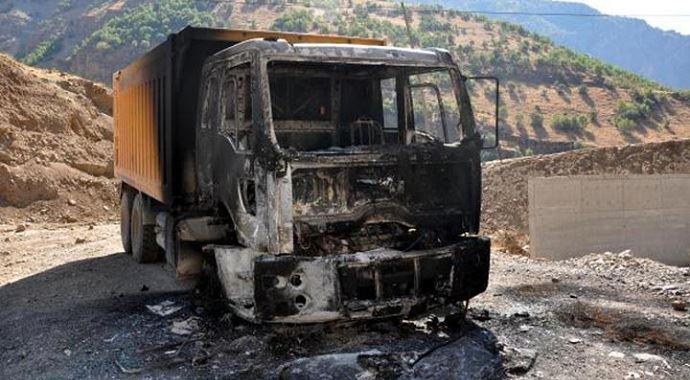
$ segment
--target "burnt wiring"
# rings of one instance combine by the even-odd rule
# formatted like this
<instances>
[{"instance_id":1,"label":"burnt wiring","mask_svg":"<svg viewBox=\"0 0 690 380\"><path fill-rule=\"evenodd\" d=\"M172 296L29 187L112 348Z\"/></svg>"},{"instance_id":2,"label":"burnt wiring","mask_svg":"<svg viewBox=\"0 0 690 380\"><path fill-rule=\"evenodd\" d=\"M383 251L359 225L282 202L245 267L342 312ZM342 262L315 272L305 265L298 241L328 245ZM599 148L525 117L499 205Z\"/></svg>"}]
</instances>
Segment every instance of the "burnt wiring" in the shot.
<instances>
[{"instance_id":1,"label":"burnt wiring","mask_svg":"<svg viewBox=\"0 0 690 380\"><path fill-rule=\"evenodd\" d=\"M436 345L424 352L416 358L409 363L409 368L411 369L422 359L430 355L439 349L440 349L458 341L465 336L461 333L449 339ZM467 300L461 303L462 315L465 316L467 311L469 308L469 300Z\"/></svg>"}]
</instances>

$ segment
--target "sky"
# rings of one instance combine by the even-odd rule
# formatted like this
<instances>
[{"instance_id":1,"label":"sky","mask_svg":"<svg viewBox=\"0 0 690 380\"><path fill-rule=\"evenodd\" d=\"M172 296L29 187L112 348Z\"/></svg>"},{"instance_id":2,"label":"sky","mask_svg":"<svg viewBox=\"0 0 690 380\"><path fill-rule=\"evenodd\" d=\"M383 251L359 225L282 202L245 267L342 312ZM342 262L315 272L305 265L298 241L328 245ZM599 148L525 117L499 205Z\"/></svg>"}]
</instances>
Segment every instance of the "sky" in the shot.
<instances>
[{"instance_id":1,"label":"sky","mask_svg":"<svg viewBox=\"0 0 690 380\"><path fill-rule=\"evenodd\" d=\"M616 15L690 15L690 1L686 0L565 0L584 3L596 9L602 13ZM666 30L672 30L685 35L690 35L690 17L670 17L634 16L643 19L650 25Z\"/></svg>"}]
</instances>

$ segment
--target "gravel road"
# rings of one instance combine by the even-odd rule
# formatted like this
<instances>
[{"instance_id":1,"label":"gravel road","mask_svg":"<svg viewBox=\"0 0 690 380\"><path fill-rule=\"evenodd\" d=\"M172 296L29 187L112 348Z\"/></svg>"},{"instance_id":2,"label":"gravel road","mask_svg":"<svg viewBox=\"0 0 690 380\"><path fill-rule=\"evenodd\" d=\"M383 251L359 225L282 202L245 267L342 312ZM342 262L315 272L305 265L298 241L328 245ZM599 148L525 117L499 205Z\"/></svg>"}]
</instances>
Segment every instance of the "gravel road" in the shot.
<instances>
[{"instance_id":1,"label":"gravel road","mask_svg":"<svg viewBox=\"0 0 690 380\"><path fill-rule=\"evenodd\" d=\"M121 251L117 224L71 225L31 225L17 233L17 226L0 224L0 378L304 378L337 374L334 378L485 378L514 377L559 379L582 378L690 378L690 312L673 310L690 297L690 271L635 258L627 253L589 256L580 259L554 263L494 252L489 291L472 301L465 323L452 323L448 309L415 321L385 321L367 324L284 327L256 326L239 321L226 311L222 301L199 294L191 283L177 281L162 264L137 265ZM166 300L176 311L164 317L151 312L146 305L159 305Z\"/></svg>"}]
</instances>

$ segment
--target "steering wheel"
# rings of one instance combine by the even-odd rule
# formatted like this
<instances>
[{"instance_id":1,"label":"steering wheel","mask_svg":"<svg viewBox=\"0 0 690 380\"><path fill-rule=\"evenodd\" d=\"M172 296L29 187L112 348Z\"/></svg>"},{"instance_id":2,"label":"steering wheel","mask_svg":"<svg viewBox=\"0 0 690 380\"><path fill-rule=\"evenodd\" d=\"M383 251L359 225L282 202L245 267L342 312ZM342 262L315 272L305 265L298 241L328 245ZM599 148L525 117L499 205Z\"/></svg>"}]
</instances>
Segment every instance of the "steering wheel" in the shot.
<instances>
[{"instance_id":1,"label":"steering wheel","mask_svg":"<svg viewBox=\"0 0 690 380\"><path fill-rule=\"evenodd\" d=\"M368 138L369 145L372 145L375 139L379 139L380 143L384 143L383 128L379 122L368 116L361 116L351 123L350 128L351 142L354 146L356 139L361 143L364 141L365 134Z\"/></svg>"},{"instance_id":2,"label":"steering wheel","mask_svg":"<svg viewBox=\"0 0 690 380\"><path fill-rule=\"evenodd\" d=\"M420 130L414 130L415 140L416 142L417 136L419 136L424 138L430 142L435 142L440 141L437 137L428 132Z\"/></svg>"}]
</instances>

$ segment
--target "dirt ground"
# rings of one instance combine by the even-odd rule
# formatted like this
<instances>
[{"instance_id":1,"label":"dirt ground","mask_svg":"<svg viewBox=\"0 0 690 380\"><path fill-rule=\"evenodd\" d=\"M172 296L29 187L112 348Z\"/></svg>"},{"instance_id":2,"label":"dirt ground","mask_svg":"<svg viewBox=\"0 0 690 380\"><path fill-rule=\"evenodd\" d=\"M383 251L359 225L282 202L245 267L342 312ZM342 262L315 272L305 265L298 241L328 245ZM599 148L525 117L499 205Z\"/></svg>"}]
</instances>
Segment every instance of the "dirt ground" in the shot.
<instances>
[{"instance_id":1,"label":"dirt ground","mask_svg":"<svg viewBox=\"0 0 690 380\"><path fill-rule=\"evenodd\" d=\"M514 377L559 379L580 378L690 378L690 312L672 310L671 301L687 301L690 294L690 269L675 268L621 254L595 255L565 262L545 262L503 253L493 253L490 289L471 303L465 324L451 324L444 311L415 321L386 321L369 324L292 327L255 326L235 319L225 309L221 300L210 299L194 290L193 283L177 281L162 264L138 265L121 251L117 224L32 225L18 233L13 225L0 227L0 378L308 378L310 374L338 373L332 378L355 378L355 372L322 370L323 360L308 359L323 354L378 352L375 377L478 378ZM168 300L182 309L164 318L149 311L146 305L156 305ZM379 363L392 355L402 359L414 372L397 372ZM472 357L481 362L483 371L471 366ZM369 354L356 356L359 364Z\"/></svg>"}]
</instances>

